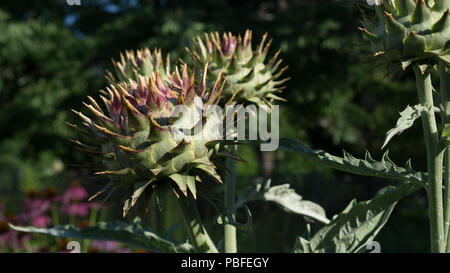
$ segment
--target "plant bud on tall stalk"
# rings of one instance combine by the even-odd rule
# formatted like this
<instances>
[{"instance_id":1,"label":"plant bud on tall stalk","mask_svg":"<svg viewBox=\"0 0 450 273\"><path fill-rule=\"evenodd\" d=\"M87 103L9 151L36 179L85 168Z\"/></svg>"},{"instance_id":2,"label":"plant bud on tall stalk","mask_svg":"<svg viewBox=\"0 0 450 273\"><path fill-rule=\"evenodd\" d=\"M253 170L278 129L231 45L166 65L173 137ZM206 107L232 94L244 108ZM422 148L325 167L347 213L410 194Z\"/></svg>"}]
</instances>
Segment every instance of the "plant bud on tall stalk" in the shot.
<instances>
[{"instance_id":1,"label":"plant bud on tall stalk","mask_svg":"<svg viewBox=\"0 0 450 273\"><path fill-rule=\"evenodd\" d=\"M197 183L208 177L222 183L212 159L217 153L217 146L222 140L215 127L219 126L217 112L207 110L220 101L225 82L222 76L218 77L210 90L206 85L206 70L202 74L202 81L194 81L195 75L189 72L186 64L180 73L177 68L172 74L166 74L167 82L163 80L159 71L149 71L159 66L148 67L147 76L142 76L142 69L133 75L137 80L131 78L126 82L111 84L100 97L106 107L101 107L94 98L88 97L89 103L83 103L89 111L86 115L77 111L73 111L82 119L82 124L87 130L71 125L88 137L89 145L75 141L79 148L101 159L104 169L95 174L109 176L111 181L92 198L104 192L122 188L125 193L123 216L133 207L140 196L144 194L148 196L156 192L170 189L177 195L182 212L195 246L202 251L217 251L202 225L193 199L197 196ZM197 110L196 99L201 99L203 108L201 120L203 125L198 133L194 128L197 124L192 120L190 115L180 115L176 113L176 107L183 106L189 114ZM119 76L128 77L127 67L140 68L139 64L147 64L151 61L146 56L136 63L119 65ZM186 129L191 133L180 138L173 136L174 128ZM116 78L111 74L111 80ZM128 60L133 59L128 55Z\"/></svg>"},{"instance_id":2,"label":"plant bud on tall stalk","mask_svg":"<svg viewBox=\"0 0 450 273\"><path fill-rule=\"evenodd\" d=\"M282 84L290 78L280 78L288 66L279 69L282 60L278 58L280 50L268 61L266 59L272 40L269 40L266 44L267 34L262 37L261 41L254 51L252 47L252 31L247 30L242 38L241 35L236 36L229 32L223 34L222 39L218 33L205 33L203 38L201 37L194 38L194 48L185 48L189 53L193 62L200 67L208 66L208 77L214 79L223 74L227 76L227 83L224 89L224 99L235 98L236 101L245 104L255 104L259 105L263 104L269 106L269 111L273 101L286 101L277 94L283 89ZM227 160L227 166L231 173L226 175L226 190L225 203L231 212L234 210L236 194L235 191L235 162L231 160ZM225 251L231 253L237 252L236 233L236 228L228 223L225 227ZM230 153L237 153L237 147L228 147Z\"/></svg>"},{"instance_id":3,"label":"plant bud on tall stalk","mask_svg":"<svg viewBox=\"0 0 450 273\"><path fill-rule=\"evenodd\" d=\"M449 168L450 156L448 144L442 136L444 128L438 128L435 113L435 108L441 108L442 120L444 124L450 121L448 116L450 112L448 92L450 92L448 85L449 75L448 70L450 59L450 0L436 0L432 1L416 0L386 0L380 2L375 8L377 21L372 21L363 11L363 28L359 28L370 41L372 48L372 56L375 62L389 65L389 74L412 68L415 75L419 101L421 108L420 114L422 122L427 153L428 182L426 186L428 194L432 252L439 252L450 251L450 246L448 242L448 226L450 214L450 181ZM440 90L441 100L440 104L434 101L431 77L432 71L439 66L441 83ZM445 200L443 196L443 161L445 165Z\"/></svg>"}]
</instances>

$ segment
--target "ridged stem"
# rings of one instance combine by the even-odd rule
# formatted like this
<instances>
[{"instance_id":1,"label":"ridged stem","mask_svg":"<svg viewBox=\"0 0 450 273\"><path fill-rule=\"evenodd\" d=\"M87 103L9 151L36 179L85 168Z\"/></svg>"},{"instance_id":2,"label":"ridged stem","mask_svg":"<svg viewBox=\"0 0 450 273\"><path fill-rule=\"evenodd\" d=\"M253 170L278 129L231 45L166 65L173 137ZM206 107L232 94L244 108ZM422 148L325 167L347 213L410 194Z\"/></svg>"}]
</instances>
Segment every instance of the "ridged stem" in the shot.
<instances>
[{"instance_id":1,"label":"ridged stem","mask_svg":"<svg viewBox=\"0 0 450 273\"><path fill-rule=\"evenodd\" d=\"M450 238L449 234L450 222L450 147L446 147L444 151L444 183L445 187L444 196L444 226L446 246L446 252L449 253L450 251ZM450 122L450 72L445 64L442 60L439 64L440 80L440 85L441 103L443 107L445 112L443 116L443 123L446 124Z\"/></svg>"},{"instance_id":2,"label":"ridged stem","mask_svg":"<svg viewBox=\"0 0 450 273\"><path fill-rule=\"evenodd\" d=\"M435 116L432 89L431 76L428 70L424 72L418 67L414 65L414 70L416 79L416 83L420 104L426 108L421 114L423 128L427 154L428 184L427 191L430 222L431 242L431 248L432 252L444 252L445 248L444 227L443 205L442 186L442 174L443 152L439 152L439 138Z\"/></svg>"},{"instance_id":3,"label":"ridged stem","mask_svg":"<svg viewBox=\"0 0 450 273\"><path fill-rule=\"evenodd\" d=\"M235 212L236 192L236 179L235 175L236 171L236 161L230 158L226 158L226 167L232 172L226 174L225 181L225 204L227 211L232 212L231 216L235 221L235 217L234 210ZM236 227L230 224L225 224L224 229L224 247L225 253L237 253L237 248ZM237 145L229 146L229 153L237 154Z\"/></svg>"},{"instance_id":4,"label":"ridged stem","mask_svg":"<svg viewBox=\"0 0 450 273\"><path fill-rule=\"evenodd\" d=\"M184 221L193 245L196 251L196 252L207 253L218 253L218 251L203 225L198 212L195 200L193 199L191 195L185 196L181 193L178 199L177 197L179 207L181 212L183 216Z\"/></svg>"}]
</instances>

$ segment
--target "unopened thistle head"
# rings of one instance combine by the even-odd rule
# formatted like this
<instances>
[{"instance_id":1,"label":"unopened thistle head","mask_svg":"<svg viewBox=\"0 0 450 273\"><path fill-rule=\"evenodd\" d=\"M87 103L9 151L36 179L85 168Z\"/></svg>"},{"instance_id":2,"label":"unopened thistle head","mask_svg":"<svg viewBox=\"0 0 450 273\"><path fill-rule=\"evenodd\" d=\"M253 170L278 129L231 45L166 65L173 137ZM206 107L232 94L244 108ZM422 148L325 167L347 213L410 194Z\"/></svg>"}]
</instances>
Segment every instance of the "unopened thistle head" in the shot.
<instances>
[{"instance_id":1,"label":"unopened thistle head","mask_svg":"<svg viewBox=\"0 0 450 273\"><path fill-rule=\"evenodd\" d=\"M114 68L113 72L106 70L106 78L110 84L115 84L121 82L127 82L131 79L138 81L140 76L149 77L154 73L159 72L162 79L166 81L170 75L170 56L167 55L165 64L160 49L156 49L152 52L147 48L136 50L137 51L128 50L120 54L120 61L112 60Z\"/></svg>"},{"instance_id":2,"label":"unopened thistle head","mask_svg":"<svg viewBox=\"0 0 450 273\"><path fill-rule=\"evenodd\" d=\"M187 195L189 191L196 197L196 182L208 177L222 182L211 159L216 155L217 145L222 139L217 133L217 114L205 108L216 105L220 99L225 83L222 76L218 76L212 89L206 86L205 71L201 81L194 81L194 75L184 66L181 73L177 70L168 77L168 82L163 81L161 75L158 71L147 78L139 74L137 82L132 78L125 83L112 84L100 97L104 104L103 108L92 97L88 97L89 103L84 104L88 110L87 114L74 111L81 119L83 125L87 130L80 128L76 125L70 125L85 134L92 144L88 145L75 141L79 148L101 159L104 170L96 174L109 176L112 181L96 194L121 188L125 189L126 197L123 212L124 216L143 193L152 193L161 188L171 188L177 194ZM175 107L181 105L189 110L199 106L195 103L199 98L202 102L203 112L200 138L196 138L189 134L182 139L174 137L172 129L176 124L180 128L187 128L192 134L196 125L189 117L174 115Z\"/></svg>"},{"instance_id":3,"label":"unopened thistle head","mask_svg":"<svg viewBox=\"0 0 450 273\"><path fill-rule=\"evenodd\" d=\"M218 77L223 73L227 78L227 84L224 90L224 98L228 99L235 95L236 101L242 103L251 103L271 105L272 100L285 100L277 95L283 89L282 84L289 79L281 77L287 66L283 68L279 69L282 59L278 60L279 50L268 62L266 59L272 39L266 43L267 33L262 37L261 41L254 51L252 47L252 32L247 30L243 38L240 35L236 36L230 33L224 33L221 38L218 33L213 33L205 34L203 38L197 37L194 41L194 48L187 50L196 66L202 67L208 64L208 77L213 79Z\"/></svg>"},{"instance_id":4,"label":"unopened thistle head","mask_svg":"<svg viewBox=\"0 0 450 273\"><path fill-rule=\"evenodd\" d=\"M450 0L384 0L378 2L375 8L378 21L372 21L363 11L363 27L360 29L370 41L372 49L372 54L379 62L390 64L392 72L399 68L405 70L410 64L421 65L432 65L442 61L448 65L450 61L450 17L449 12L450 4Z\"/></svg>"}]
</instances>

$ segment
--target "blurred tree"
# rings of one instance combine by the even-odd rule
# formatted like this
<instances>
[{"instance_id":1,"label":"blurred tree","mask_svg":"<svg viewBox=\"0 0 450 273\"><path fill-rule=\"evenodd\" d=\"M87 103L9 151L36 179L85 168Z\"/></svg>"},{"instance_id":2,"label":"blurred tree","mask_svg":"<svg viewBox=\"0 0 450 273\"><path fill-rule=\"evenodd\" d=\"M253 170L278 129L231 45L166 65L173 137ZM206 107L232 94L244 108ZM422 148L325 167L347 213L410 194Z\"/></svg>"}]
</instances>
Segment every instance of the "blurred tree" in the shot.
<instances>
[{"instance_id":1,"label":"blurred tree","mask_svg":"<svg viewBox=\"0 0 450 273\"><path fill-rule=\"evenodd\" d=\"M34 170L29 179L23 181L36 182L35 187L39 187L37 182L48 175L54 175L63 170L62 156L69 154L67 139L73 135L72 131L64 125L64 121L70 120L67 110L77 106L80 96L85 96L85 90L89 88L88 80L89 72L85 64L88 59L90 44L76 38L64 25L46 21L42 19L31 19L21 22L8 19L8 15L2 11L2 18L0 22L0 99L0 123L6 125L0 128L0 152L2 156L0 160L1 171L23 175L29 170ZM17 176L15 181L20 180Z\"/></svg>"}]
</instances>

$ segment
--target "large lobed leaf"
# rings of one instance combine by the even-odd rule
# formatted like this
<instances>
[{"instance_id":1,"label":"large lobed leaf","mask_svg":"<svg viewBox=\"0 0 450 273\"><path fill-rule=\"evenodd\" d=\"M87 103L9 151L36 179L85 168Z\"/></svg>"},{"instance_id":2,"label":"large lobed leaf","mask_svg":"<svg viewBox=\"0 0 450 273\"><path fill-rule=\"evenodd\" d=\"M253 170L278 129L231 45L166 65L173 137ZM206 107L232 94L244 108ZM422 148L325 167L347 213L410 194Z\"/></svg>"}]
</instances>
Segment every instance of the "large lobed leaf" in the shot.
<instances>
[{"instance_id":1,"label":"large lobed leaf","mask_svg":"<svg viewBox=\"0 0 450 273\"><path fill-rule=\"evenodd\" d=\"M381 189L373 199L357 203L354 199L344 211L334 217L331 223L319 230L310 240L300 237L298 237L292 250L295 253L347 253L362 252L367 244L371 242L386 223L397 202L404 197L418 190L422 187L420 183L410 182L405 182L397 186L389 186Z\"/></svg>"},{"instance_id":2,"label":"large lobed leaf","mask_svg":"<svg viewBox=\"0 0 450 273\"><path fill-rule=\"evenodd\" d=\"M388 156L388 152L384 153L381 161L375 161L367 151L364 159L360 159L356 158L344 151L343 153L343 157L334 156L322 150L313 150L294 140L290 139L280 139L280 148L284 149L284 150L296 152L311 160L319 162L331 168L355 174L369 176L388 178L398 180L422 183L426 183L426 173L416 171L412 170L409 159L404 168L396 166Z\"/></svg>"},{"instance_id":3,"label":"large lobed leaf","mask_svg":"<svg viewBox=\"0 0 450 273\"><path fill-rule=\"evenodd\" d=\"M187 252L193 252L193 247L187 243L178 245L168 240L164 239L147 229L145 229L140 225L140 221L137 217L131 225L120 221L113 222L109 223L101 222L96 225L82 229L69 225L62 225L50 228L21 227L10 224L11 228L21 232L32 233L39 233L59 237L63 237L77 239L103 240L120 242L140 247L152 252L166 252L170 253Z\"/></svg>"},{"instance_id":4,"label":"large lobed leaf","mask_svg":"<svg viewBox=\"0 0 450 273\"><path fill-rule=\"evenodd\" d=\"M248 187L239 198L236 205L237 208L244 206L248 202L256 200L264 200L274 202L279 205L288 212L299 214L308 217L326 224L331 221L326 216L325 210L319 205L311 201L305 200L292 189L291 189L289 184L286 184L274 186L270 186L271 181L269 179L264 185L260 184Z\"/></svg>"}]
</instances>

